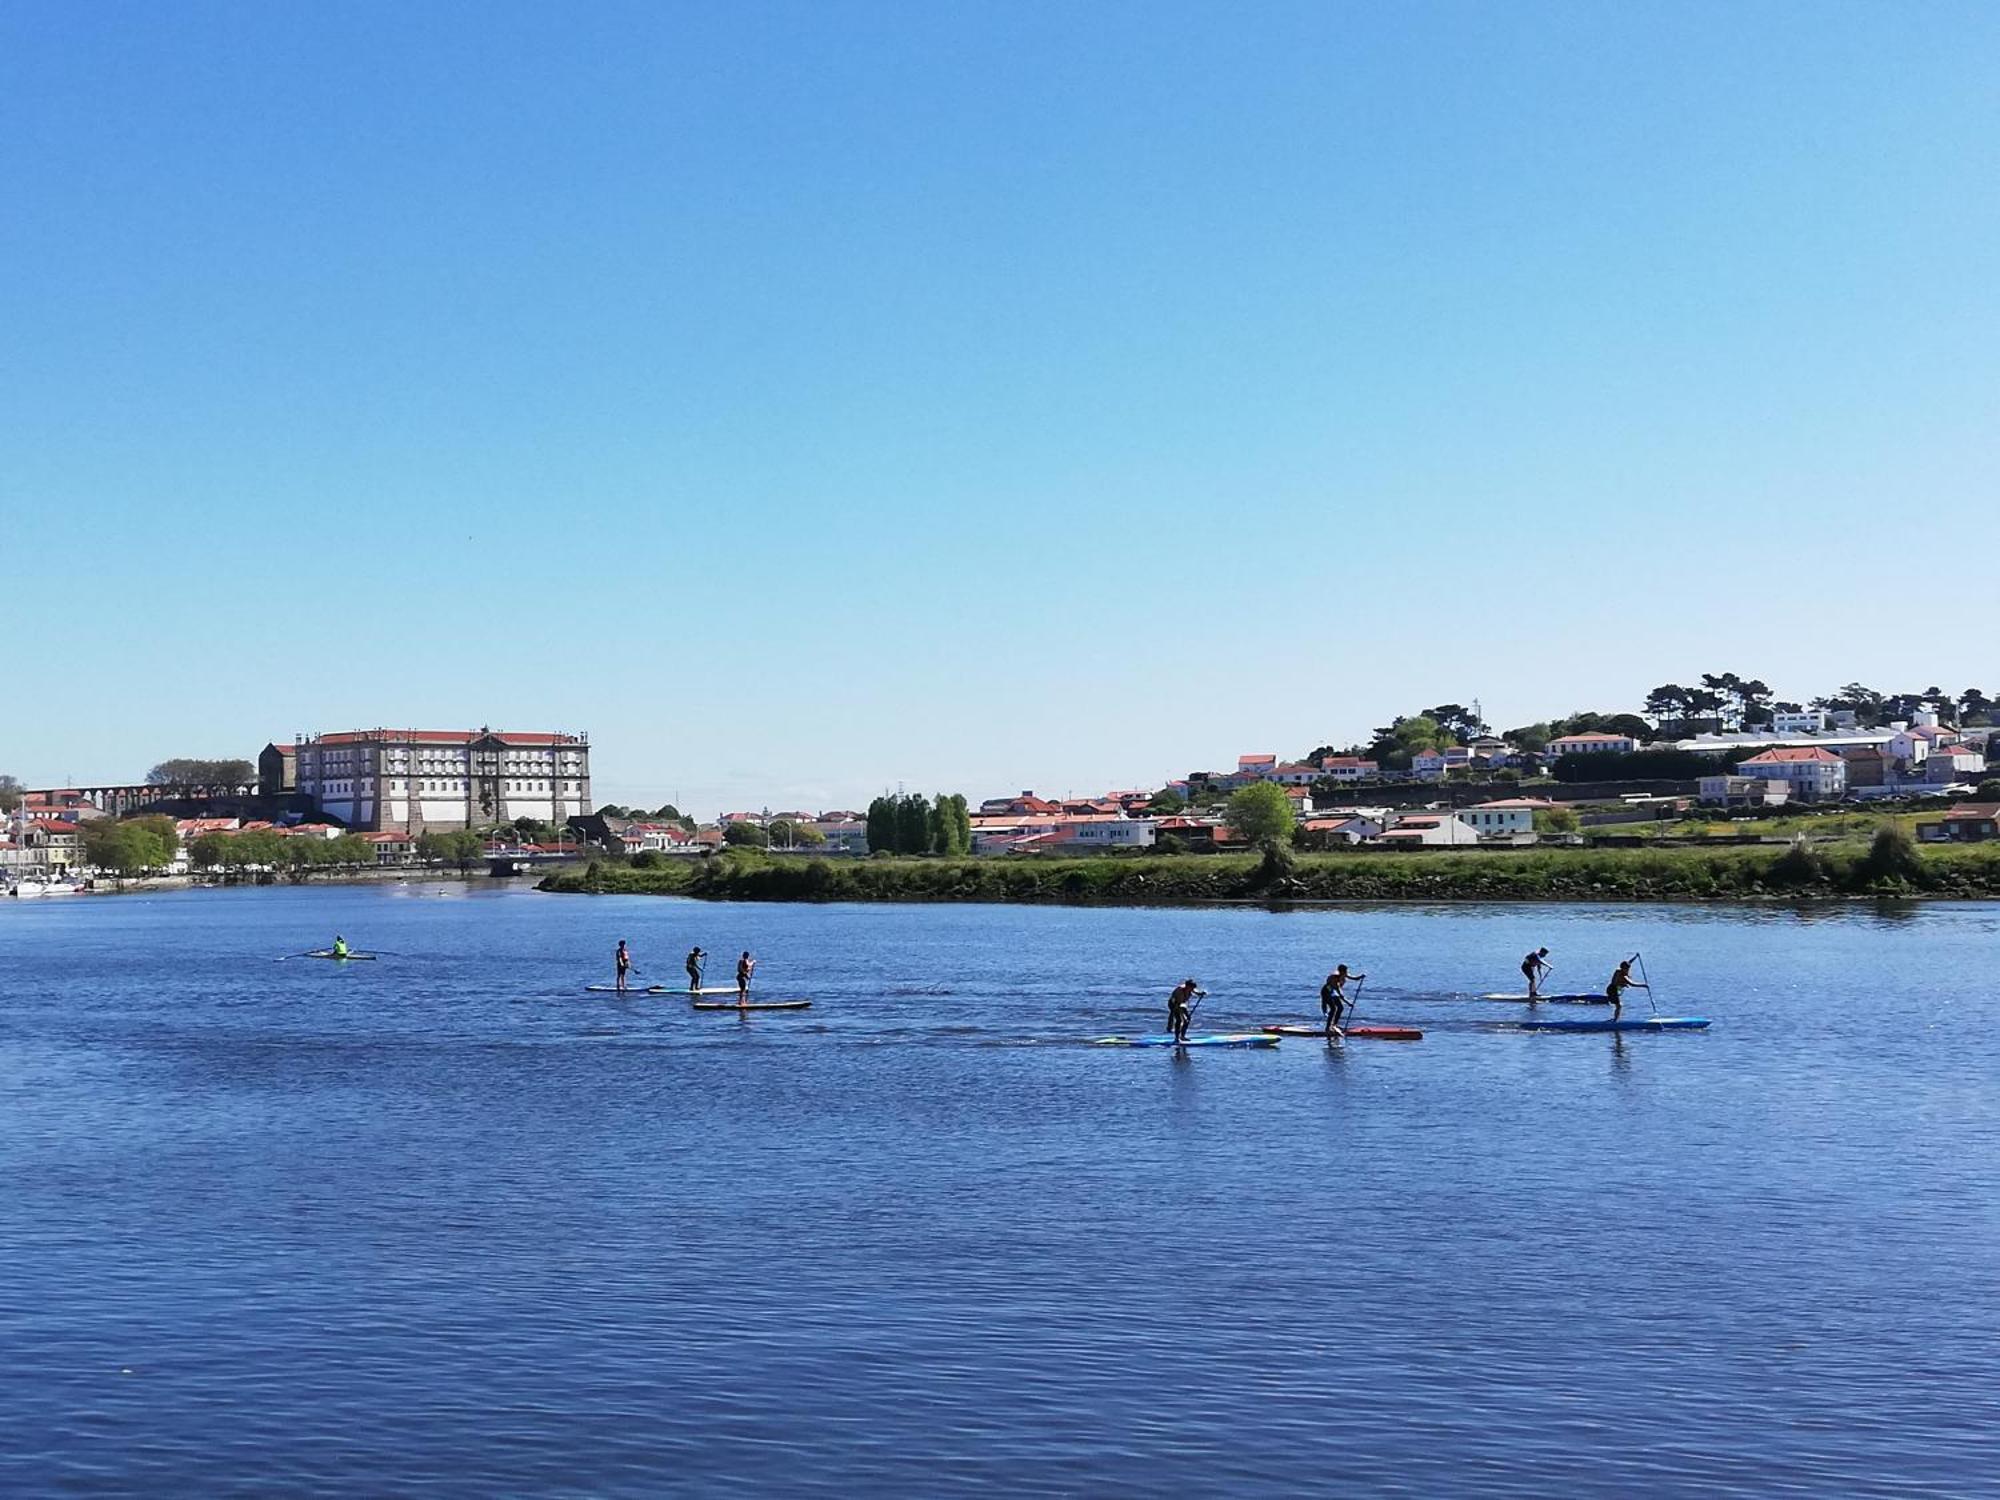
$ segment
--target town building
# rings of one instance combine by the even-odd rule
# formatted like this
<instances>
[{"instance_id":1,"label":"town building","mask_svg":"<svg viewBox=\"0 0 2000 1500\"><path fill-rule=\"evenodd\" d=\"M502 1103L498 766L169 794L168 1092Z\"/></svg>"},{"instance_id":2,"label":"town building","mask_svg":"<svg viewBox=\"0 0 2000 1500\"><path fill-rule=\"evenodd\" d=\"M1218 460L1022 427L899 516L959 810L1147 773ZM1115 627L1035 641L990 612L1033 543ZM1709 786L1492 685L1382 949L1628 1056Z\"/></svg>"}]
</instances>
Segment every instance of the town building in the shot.
<instances>
[{"instance_id":1,"label":"town building","mask_svg":"<svg viewBox=\"0 0 2000 1500\"><path fill-rule=\"evenodd\" d=\"M301 737L295 744L296 787L322 813L360 831L406 830L414 836L425 831L476 827L523 818L555 823L590 812L589 748L586 735L455 730L372 729Z\"/></svg>"},{"instance_id":2,"label":"town building","mask_svg":"<svg viewBox=\"0 0 2000 1500\"><path fill-rule=\"evenodd\" d=\"M1954 841L1985 841L2000 838L2000 803L1961 803L1952 807L1945 816L1942 826L1945 838Z\"/></svg>"},{"instance_id":3,"label":"town building","mask_svg":"<svg viewBox=\"0 0 2000 1500\"><path fill-rule=\"evenodd\" d=\"M1459 815L1451 813L1426 813L1401 817L1375 841L1379 844L1389 847L1449 846L1473 846L1479 842L1479 832Z\"/></svg>"},{"instance_id":4,"label":"town building","mask_svg":"<svg viewBox=\"0 0 2000 1500\"><path fill-rule=\"evenodd\" d=\"M1547 749L1551 756L1629 753L1639 749L1639 743L1633 736L1599 732L1590 732L1561 736L1549 742Z\"/></svg>"},{"instance_id":5,"label":"town building","mask_svg":"<svg viewBox=\"0 0 2000 1500\"><path fill-rule=\"evenodd\" d=\"M1845 794L1847 763L1841 756L1826 748L1785 747L1767 750L1740 763L1738 774L1785 781L1794 797L1804 800L1834 800Z\"/></svg>"},{"instance_id":6,"label":"town building","mask_svg":"<svg viewBox=\"0 0 2000 1500\"><path fill-rule=\"evenodd\" d=\"M280 745L274 742L266 745L258 756L258 792L265 796L279 796L289 794L297 789L296 745Z\"/></svg>"},{"instance_id":7,"label":"town building","mask_svg":"<svg viewBox=\"0 0 2000 1500\"><path fill-rule=\"evenodd\" d=\"M1535 813L1552 809L1556 804L1545 799L1521 797L1488 801L1463 810L1459 814L1484 840L1515 842L1532 841L1535 833L1534 820Z\"/></svg>"},{"instance_id":8,"label":"town building","mask_svg":"<svg viewBox=\"0 0 2000 1500\"><path fill-rule=\"evenodd\" d=\"M1447 766L1447 757L1443 750L1427 749L1413 754L1411 761L1411 774L1419 781L1441 781Z\"/></svg>"},{"instance_id":9,"label":"town building","mask_svg":"<svg viewBox=\"0 0 2000 1500\"><path fill-rule=\"evenodd\" d=\"M1808 710L1774 712L1769 727L1773 733L1780 736L1815 735L1826 732L1829 727L1829 717L1825 710L1814 709Z\"/></svg>"},{"instance_id":10,"label":"town building","mask_svg":"<svg viewBox=\"0 0 2000 1500\"><path fill-rule=\"evenodd\" d=\"M1698 786L1699 801L1704 804L1731 807L1771 807L1784 805L1790 799L1791 783L1783 778L1722 774L1699 777Z\"/></svg>"},{"instance_id":11,"label":"town building","mask_svg":"<svg viewBox=\"0 0 2000 1500\"><path fill-rule=\"evenodd\" d=\"M1375 779L1379 774L1379 764L1375 760L1353 756L1328 756L1321 759L1319 768L1322 775L1338 783L1351 783Z\"/></svg>"},{"instance_id":12,"label":"town building","mask_svg":"<svg viewBox=\"0 0 2000 1500\"><path fill-rule=\"evenodd\" d=\"M1932 750L1925 762L1926 779L1933 785L1944 785L1977 778L1986 770L1986 758L1980 751L1966 745L1952 744Z\"/></svg>"}]
</instances>

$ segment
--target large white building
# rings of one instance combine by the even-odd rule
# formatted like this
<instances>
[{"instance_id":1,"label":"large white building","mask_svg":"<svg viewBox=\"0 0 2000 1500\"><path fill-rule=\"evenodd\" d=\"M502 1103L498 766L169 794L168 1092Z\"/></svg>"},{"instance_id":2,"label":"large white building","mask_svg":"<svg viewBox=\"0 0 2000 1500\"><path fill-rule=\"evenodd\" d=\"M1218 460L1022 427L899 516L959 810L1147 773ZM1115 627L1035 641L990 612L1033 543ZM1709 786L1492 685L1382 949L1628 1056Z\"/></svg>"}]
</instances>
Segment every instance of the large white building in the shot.
<instances>
[{"instance_id":1,"label":"large white building","mask_svg":"<svg viewBox=\"0 0 2000 1500\"><path fill-rule=\"evenodd\" d=\"M591 811L588 737L576 734L376 729L300 737L295 747L297 790L311 797L320 811L358 830L406 829L413 835L429 830L476 827L523 818L554 823Z\"/></svg>"},{"instance_id":2,"label":"large white building","mask_svg":"<svg viewBox=\"0 0 2000 1500\"><path fill-rule=\"evenodd\" d=\"M1547 750L1552 756L1628 753L1638 750L1638 740L1628 735L1600 732L1590 732L1562 736L1549 742Z\"/></svg>"},{"instance_id":3,"label":"large white building","mask_svg":"<svg viewBox=\"0 0 2000 1500\"><path fill-rule=\"evenodd\" d=\"M1772 748L1743 761L1738 768L1739 775L1786 782L1794 795L1810 800L1828 800L1840 798L1846 792L1847 764L1841 756L1821 747Z\"/></svg>"}]
</instances>

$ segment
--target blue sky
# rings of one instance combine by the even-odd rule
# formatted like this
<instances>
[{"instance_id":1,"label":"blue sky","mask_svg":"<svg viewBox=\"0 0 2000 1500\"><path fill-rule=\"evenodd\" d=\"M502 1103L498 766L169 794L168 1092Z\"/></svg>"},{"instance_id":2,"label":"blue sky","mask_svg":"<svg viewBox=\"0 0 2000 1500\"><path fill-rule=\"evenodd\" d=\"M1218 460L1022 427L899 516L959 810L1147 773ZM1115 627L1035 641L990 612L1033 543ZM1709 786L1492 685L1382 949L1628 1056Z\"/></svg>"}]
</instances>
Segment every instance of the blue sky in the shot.
<instances>
[{"instance_id":1,"label":"blue sky","mask_svg":"<svg viewBox=\"0 0 2000 1500\"><path fill-rule=\"evenodd\" d=\"M165 755L246 753L295 731L409 723L589 729L604 801L848 805L881 788L1081 791L1358 737L1397 711L1478 697L1501 726L1584 707L1631 708L1655 682L1735 669L1801 699L1844 682L2000 690L1990 595L2000 532L2000 8L1984 5L592 5L12 5L0 13L0 621L11 701L0 713L0 766L32 782L131 778Z\"/></svg>"}]
</instances>

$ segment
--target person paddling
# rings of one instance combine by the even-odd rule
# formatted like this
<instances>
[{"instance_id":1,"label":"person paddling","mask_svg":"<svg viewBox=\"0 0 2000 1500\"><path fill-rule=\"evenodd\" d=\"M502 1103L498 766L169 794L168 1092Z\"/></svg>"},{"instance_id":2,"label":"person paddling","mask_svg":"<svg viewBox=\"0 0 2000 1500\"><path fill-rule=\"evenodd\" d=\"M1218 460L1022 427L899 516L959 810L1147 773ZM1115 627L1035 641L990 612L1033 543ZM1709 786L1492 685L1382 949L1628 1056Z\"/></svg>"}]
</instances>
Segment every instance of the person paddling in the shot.
<instances>
[{"instance_id":1,"label":"person paddling","mask_svg":"<svg viewBox=\"0 0 2000 1500\"><path fill-rule=\"evenodd\" d=\"M707 954L697 946L691 950L686 959L685 966L689 979L690 992L697 992L701 989L702 965Z\"/></svg>"},{"instance_id":2,"label":"person paddling","mask_svg":"<svg viewBox=\"0 0 2000 1500\"><path fill-rule=\"evenodd\" d=\"M736 966L736 982L739 1006L747 1005L750 986L756 963L749 950L745 950L740 957Z\"/></svg>"},{"instance_id":3,"label":"person paddling","mask_svg":"<svg viewBox=\"0 0 2000 1500\"><path fill-rule=\"evenodd\" d=\"M616 977L615 989L621 993L627 990L628 972L631 966L626 939L618 942L615 955Z\"/></svg>"},{"instance_id":4,"label":"person paddling","mask_svg":"<svg viewBox=\"0 0 2000 1500\"><path fill-rule=\"evenodd\" d=\"M1520 966L1527 983L1527 997L1531 1002L1539 998L1539 986L1552 967L1547 962L1548 948L1542 947L1525 956Z\"/></svg>"},{"instance_id":5,"label":"person paddling","mask_svg":"<svg viewBox=\"0 0 2000 1500\"><path fill-rule=\"evenodd\" d=\"M1192 1002L1203 997L1205 992L1199 989L1196 979L1189 977L1173 989L1168 1000L1168 1017L1169 1029L1177 1043L1184 1043L1187 1039L1187 1030L1192 1017Z\"/></svg>"},{"instance_id":6,"label":"person paddling","mask_svg":"<svg viewBox=\"0 0 2000 1500\"><path fill-rule=\"evenodd\" d=\"M1366 975L1351 974L1346 963L1341 963L1327 978L1320 991L1320 1001L1327 1037L1331 1037L1339 1031L1349 1002L1346 988L1349 982L1365 980Z\"/></svg>"},{"instance_id":7,"label":"person paddling","mask_svg":"<svg viewBox=\"0 0 2000 1500\"><path fill-rule=\"evenodd\" d=\"M1622 1012L1622 994L1632 986L1649 990L1649 986L1642 981L1633 979L1630 973L1634 960L1629 958L1620 962L1606 987L1606 996L1612 1007L1612 1020L1617 1022Z\"/></svg>"},{"instance_id":8,"label":"person paddling","mask_svg":"<svg viewBox=\"0 0 2000 1500\"><path fill-rule=\"evenodd\" d=\"M347 959L350 954L349 946L343 936L337 934L331 950L332 956L337 959Z\"/></svg>"}]
</instances>

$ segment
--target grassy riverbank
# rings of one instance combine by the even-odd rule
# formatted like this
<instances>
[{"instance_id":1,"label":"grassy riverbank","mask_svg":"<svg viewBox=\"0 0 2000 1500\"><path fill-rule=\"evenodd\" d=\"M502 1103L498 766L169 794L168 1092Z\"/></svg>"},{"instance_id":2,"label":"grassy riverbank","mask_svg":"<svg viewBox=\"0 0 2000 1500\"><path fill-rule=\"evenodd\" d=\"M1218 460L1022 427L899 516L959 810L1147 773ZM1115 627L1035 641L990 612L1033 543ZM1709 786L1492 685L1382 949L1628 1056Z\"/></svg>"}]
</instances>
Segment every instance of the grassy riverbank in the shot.
<instances>
[{"instance_id":1,"label":"grassy riverbank","mask_svg":"<svg viewBox=\"0 0 2000 1500\"><path fill-rule=\"evenodd\" d=\"M540 888L562 892L666 894L706 899L786 901L985 901L1146 903L1188 901L1241 901L1831 898L1872 895L2000 897L2000 846L1916 848L1894 840L1778 848L1548 849L1509 851L1356 852L1297 857L1288 870L1271 871L1255 856L1157 856L1062 859L1002 857L966 859L775 856L741 851L649 869L604 863L551 875Z\"/></svg>"}]
</instances>

